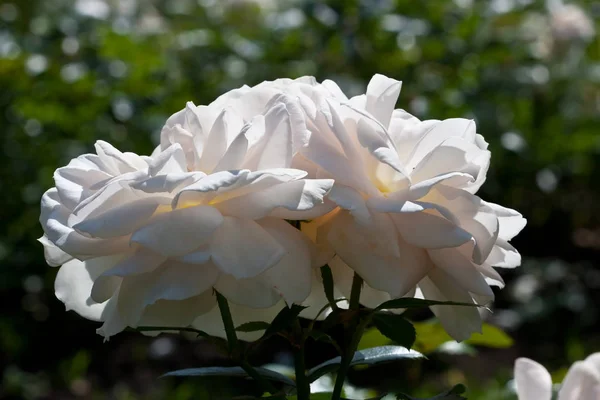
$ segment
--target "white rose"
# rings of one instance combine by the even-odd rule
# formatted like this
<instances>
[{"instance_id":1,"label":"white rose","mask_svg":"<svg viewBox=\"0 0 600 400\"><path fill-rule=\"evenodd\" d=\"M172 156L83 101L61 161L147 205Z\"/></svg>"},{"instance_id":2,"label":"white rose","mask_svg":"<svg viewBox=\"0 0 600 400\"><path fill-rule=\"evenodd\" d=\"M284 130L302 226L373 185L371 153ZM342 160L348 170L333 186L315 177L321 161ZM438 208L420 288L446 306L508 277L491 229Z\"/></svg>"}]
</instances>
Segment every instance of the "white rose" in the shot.
<instances>
[{"instance_id":1,"label":"white rose","mask_svg":"<svg viewBox=\"0 0 600 400\"><path fill-rule=\"evenodd\" d=\"M234 308L269 309L284 300L289 304L303 302L310 293L313 258L312 242L283 219L313 218L331 210L332 206L324 203L324 197L334 183L329 179L306 179L307 171L290 168L294 156L310 137L296 98L261 85L252 89L246 87L224 95L209 106L197 107L191 104L168 120L161 134L161 144L149 158L120 152L105 142L96 143L96 154L83 155L55 172L55 187L44 193L40 220L44 230L43 242L48 263L55 266L62 265L55 282L56 295L68 308L89 319L105 322L98 332L107 337L122 331L126 326L186 326L199 316L216 308L213 287L230 300Z\"/></svg>"},{"instance_id":2,"label":"white rose","mask_svg":"<svg viewBox=\"0 0 600 400\"><path fill-rule=\"evenodd\" d=\"M570 367L558 393L558 400L596 400L600 398L600 353L594 353L588 357L583 361L576 362ZM516 360L514 370L514 377L516 385L516 390L519 400L552 400L552 378L546 369L538 363L528 358L520 358Z\"/></svg>"},{"instance_id":3,"label":"white rose","mask_svg":"<svg viewBox=\"0 0 600 400\"><path fill-rule=\"evenodd\" d=\"M353 269L367 282L360 299L365 306L374 307L387 299L415 295L434 300L487 303L494 298L490 285L504 286L502 279L492 266L513 268L520 264L520 254L507 242L523 228L526 220L517 212L482 200L474 194L484 182L490 159L487 143L478 135L473 121L462 119L420 121L403 110L393 110L402 83L376 74L368 85L366 94L339 103L331 100L317 112L309 145L301 151L303 156L318 166L315 176L334 178L336 183L327 197L341 207L303 229L323 250L329 246L336 255L330 262L337 285L348 296ZM476 307L458 307L439 306L431 308L449 333L457 340L464 340L481 327L481 319Z\"/></svg>"}]
</instances>

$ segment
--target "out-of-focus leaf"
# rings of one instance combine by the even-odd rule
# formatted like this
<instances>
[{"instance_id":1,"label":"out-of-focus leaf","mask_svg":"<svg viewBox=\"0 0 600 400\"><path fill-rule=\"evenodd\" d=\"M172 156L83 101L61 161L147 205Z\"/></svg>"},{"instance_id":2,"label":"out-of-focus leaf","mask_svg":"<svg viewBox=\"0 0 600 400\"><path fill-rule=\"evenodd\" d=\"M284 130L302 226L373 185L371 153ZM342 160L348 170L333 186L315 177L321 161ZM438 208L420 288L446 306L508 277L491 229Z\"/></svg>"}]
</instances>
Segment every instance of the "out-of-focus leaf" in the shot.
<instances>
[{"instance_id":1,"label":"out-of-focus leaf","mask_svg":"<svg viewBox=\"0 0 600 400\"><path fill-rule=\"evenodd\" d=\"M230 377L249 378L249 375L240 367L206 367L202 368L191 368L178 370L169 372L160 377L202 377L221 376ZM270 370L258 367L254 367L255 371L264 378L274 381L282 383L289 386L295 387L295 382L286 376Z\"/></svg>"},{"instance_id":2,"label":"out-of-focus leaf","mask_svg":"<svg viewBox=\"0 0 600 400\"><path fill-rule=\"evenodd\" d=\"M415 342L416 334L415 328L413 326L408 320L401 315L384 313L376 313L373 317L373 321L377 329L384 335L400 346L410 349Z\"/></svg>"},{"instance_id":3,"label":"out-of-focus leaf","mask_svg":"<svg viewBox=\"0 0 600 400\"><path fill-rule=\"evenodd\" d=\"M442 344L454 341L446 332L439 322L429 322L418 322L413 324L416 331L416 339L414 347L417 350L425 354L432 352L439 348ZM482 327L482 334L477 333L472 335L469 339L463 342L468 345L482 346L496 348L507 348L513 345L513 339L500 329L490 324L484 323Z\"/></svg>"},{"instance_id":4,"label":"out-of-focus leaf","mask_svg":"<svg viewBox=\"0 0 600 400\"><path fill-rule=\"evenodd\" d=\"M400 346L383 346L379 347L357 351L354 356L350 364L351 366L360 365L370 365L403 359L412 359L425 358L422 354L416 351L407 349ZM341 363L341 357L337 357L328 360L309 370L308 374L308 378L311 383L324 374L333 372L337 370Z\"/></svg>"},{"instance_id":5,"label":"out-of-focus leaf","mask_svg":"<svg viewBox=\"0 0 600 400\"><path fill-rule=\"evenodd\" d=\"M465 342L469 344L488 347L497 348L507 348L513 346L514 340L510 336L499 328L490 324L484 323L482 327L482 333L475 333Z\"/></svg>"},{"instance_id":6,"label":"out-of-focus leaf","mask_svg":"<svg viewBox=\"0 0 600 400\"><path fill-rule=\"evenodd\" d=\"M370 348L382 346L391 344L392 341L381 333L377 328L369 328L362 336L357 348L358 350L362 350Z\"/></svg>"}]
</instances>

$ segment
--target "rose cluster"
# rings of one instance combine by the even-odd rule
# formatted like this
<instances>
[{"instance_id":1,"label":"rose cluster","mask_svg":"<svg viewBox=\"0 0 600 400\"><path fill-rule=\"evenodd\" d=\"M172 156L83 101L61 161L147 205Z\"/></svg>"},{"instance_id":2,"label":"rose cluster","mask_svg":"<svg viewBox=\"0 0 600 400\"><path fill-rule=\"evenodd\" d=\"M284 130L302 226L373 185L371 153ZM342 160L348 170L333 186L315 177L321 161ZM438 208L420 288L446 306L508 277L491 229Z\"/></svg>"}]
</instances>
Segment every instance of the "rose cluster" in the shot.
<instances>
[{"instance_id":1,"label":"rose cluster","mask_svg":"<svg viewBox=\"0 0 600 400\"><path fill-rule=\"evenodd\" d=\"M45 232L41 240L48 264L60 267L55 285L56 295L70 309L87 318L103 322L98 332L108 338L130 326L195 326L214 335L224 335L213 290L220 292L230 303L235 324L257 320L270 321L285 304L306 304L305 316L313 316L326 302L318 268L326 264L332 269L336 291L348 297L354 272L366 281L359 301L367 307L375 307L387 299L403 297L485 304L494 299L490 285L503 287L503 280L493 267L513 268L520 264L520 254L508 243L527 222L518 212L486 201L474 195L484 182L491 156L472 119L420 120L395 106L402 83L381 75L374 75L363 95L348 98L333 81L317 82L314 78L282 79L229 91L207 106L188 105L165 121L158 146L150 156L123 153L103 141L96 142L96 154L83 154L55 172L55 186L43 195L40 221ZM482 327L477 307L435 306L431 308L454 339L463 340Z\"/></svg>"}]
</instances>

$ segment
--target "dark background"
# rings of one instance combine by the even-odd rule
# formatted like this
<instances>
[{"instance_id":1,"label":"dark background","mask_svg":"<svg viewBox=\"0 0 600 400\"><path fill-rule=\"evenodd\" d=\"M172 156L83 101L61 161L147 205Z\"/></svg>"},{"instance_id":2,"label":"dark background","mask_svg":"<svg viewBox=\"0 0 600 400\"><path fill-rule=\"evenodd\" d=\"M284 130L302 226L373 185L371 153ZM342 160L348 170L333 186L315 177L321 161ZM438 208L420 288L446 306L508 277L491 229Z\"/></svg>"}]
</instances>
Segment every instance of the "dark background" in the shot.
<instances>
[{"instance_id":1,"label":"dark background","mask_svg":"<svg viewBox=\"0 0 600 400\"><path fill-rule=\"evenodd\" d=\"M509 399L512 363L517 356L528 356L543 362L559 383L570 363L600 349L600 269L598 265L600 245L600 41L594 32L599 28L600 2L584 1L551 11L545 1L519 0L431 0L247 1L189 0L91 0L69 1L16 0L0 2L0 191L3 200L0 209L0 399L172 399L207 398L221 382L157 380L159 375L172 369L224 362L212 345L175 336L147 337L131 332L121 333L105 344L95 332L97 325L68 312L53 295L53 283L57 270L46 266L40 244L39 201L43 192L53 185L52 172L78 155L91 150L95 139L107 140L121 150L150 154L166 117L183 107L188 100L204 105L231 88L281 77L316 76L318 80L333 79L351 96L363 92L371 76L377 72L404 81L398 105L421 118L474 117L492 152L492 166L480 195L485 199L519 210L528 218L528 226L513 242L523 255L523 267L503 272L508 286L500 292L489 322L507 332L515 341L508 348L491 337L484 346L444 347L430 354L427 362L379 367L351 374L352 383L427 395L461 382L468 386L470 399ZM283 344L270 342L255 362L290 362ZM333 354L329 349L313 349L309 361L312 365Z\"/></svg>"}]
</instances>

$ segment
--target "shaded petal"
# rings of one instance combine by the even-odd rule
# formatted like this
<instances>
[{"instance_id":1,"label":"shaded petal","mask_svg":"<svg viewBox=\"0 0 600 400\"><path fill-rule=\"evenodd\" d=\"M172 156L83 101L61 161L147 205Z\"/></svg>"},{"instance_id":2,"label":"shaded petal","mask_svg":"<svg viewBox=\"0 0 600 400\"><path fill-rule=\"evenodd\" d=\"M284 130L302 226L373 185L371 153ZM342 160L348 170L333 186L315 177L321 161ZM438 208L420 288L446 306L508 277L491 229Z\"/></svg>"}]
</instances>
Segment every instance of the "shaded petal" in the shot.
<instances>
[{"instance_id":1,"label":"shaded petal","mask_svg":"<svg viewBox=\"0 0 600 400\"><path fill-rule=\"evenodd\" d=\"M213 293L212 288L197 296L182 300L159 300L155 303L146 307L139 322L139 326L154 326L185 327L191 325L195 318L210 311L216 307L216 298Z\"/></svg>"},{"instance_id":2,"label":"shaded petal","mask_svg":"<svg viewBox=\"0 0 600 400\"><path fill-rule=\"evenodd\" d=\"M164 197L152 197L138 200L117 206L106 211L92 218L86 219L79 223L74 225L73 228L80 232L84 232L92 236L103 238L108 238L126 235L131 233L145 224L154 213L160 205L170 205L171 199Z\"/></svg>"},{"instance_id":3,"label":"shaded petal","mask_svg":"<svg viewBox=\"0 0 600 400\"><path fill-rule=\"evenodd\" d=\"M458 226L439 215L438 211L426 210L422 212L395 214L390 214L395 223L398 230L406 242L415 246L428 249L455 247L459 246L471 240L471 234Z\"/></svg>"},{"instance_id":4,"label":"shaded petal","mask_svg":"<svg viewBox=\"0 0 600 400\"><path fill-rule=\"evenodd\" d=\"M86 261L72 260L67 262L60 268L55 281L55 294L57 298L65 304L67 311L72 310L85 318L96 321L100 320L107 303L96 303L91 297L92 287L96 278L107 269L111 268L118 259L118 257L104 257Z\"/></svg>"},{"instance_id":5,"label":"shaded petal","mask_svg":"<svg viewBox=\"0 0 600 400\"><path fill-rule=\"evenodd\" d=\"M209 206L196 206L187 208L174 210L154 217L149 224L136 231L131 237L131 241L140 244L168 257L180 256L193 251L209 240L215 231L223 223L223 217L216 208Z\"/></svg>"},{"instance_id":6,"label":"shaded petal","mask_svg":"<svg viewBox=\"0 0 600 400\"><path fill-rule=\"evenodd\" d=\"M448 275L452 276L460 287L468 291L485 296L493 296L493 292L473 263L457 248L449 249L432 249L428 250L429 255L434 264L445 271ZM470 248L468 244L463 247Z\"/></svg>"},{"instance_id":7,"label":"shaded petal","mask_svg":"<svg viewBox=\"0 0 600 400\"><path fill-rule=\"evenodd\" d=\"M481 332L482 321L479 313L476 307L462 306L453 306L442 305L429 307L437 317L447 333L457 341L462 341L468 339L472 333ZM467 303L474 303L470 294L465 290L449 275L440 268L434 268L429 271L428 276L418 283L425 299L441 301L451 301Z\"/></svg>"},{"instance_id":8,"label":"shaded petal","mask_svg":"<svg viewBox=\"0 0 600 400\"><path fill-rule=\"evenodd\" d=\"M520 400L551 400L552 396L552 380L550 375L546 369L540 364L528 358L519 358L515 361L514 374L516 386L516 391Z\"/></svg>"},{"instance_id":9,"label":"shaded petal","mask_svg":"<svg viewBox=\"0 0 600 400\"><path fill-rule=\"evenodd\" d=\"M135 327L137 326L146 306L153 304L159 300L184 300L198 295L210 289L216 281L219 274L218 270L211 262L201 265L184 263L173 261L168 261L152 272L133 276L128 276L123 279L119 291L118 311L121 316L128 326Z\"/></svg>"},{"instance_id":10,"label":"shaded petal","mask_svg":"<svg viewBox=\"0 0 600 400\"><path fill-rule=\"evenodd\" d=\"M51 266L55 267L63 264L72 259L73 257L63 251L52 243L45 234L37 240L43 245L44 249L44 254L46 262Z\"/></svg>"},{"instance_id":11,"label":"shaded petal","mask_svg":"<svg viewBox=\"0 0 600 400\"><path fill-rule=\"evenodd\" d=\"M222 271L238 279L254 277L279 262L286 253L285 249L266 231L254 221L232 217L224 217L222 224L215 233L210 245L212 259Z\"/></svg>"},{"instance_id":12,"label":"shaded petal","mask_svg":"<svg viewBox=\"0 0 600 400\"><path fill-rule=\"evenodd\" d=\"M370 233L355 223L350 215L346 213L340 213L335 218L329 231L328 238L340 259L355 271L373 288L387 292L394 297L401 297L413 287L426 275L430 267L425 251L413 247L396 237L399 256L392 254L386 242L380 242L377 237L373 237Z\"/></svg>"}]
</instances>

